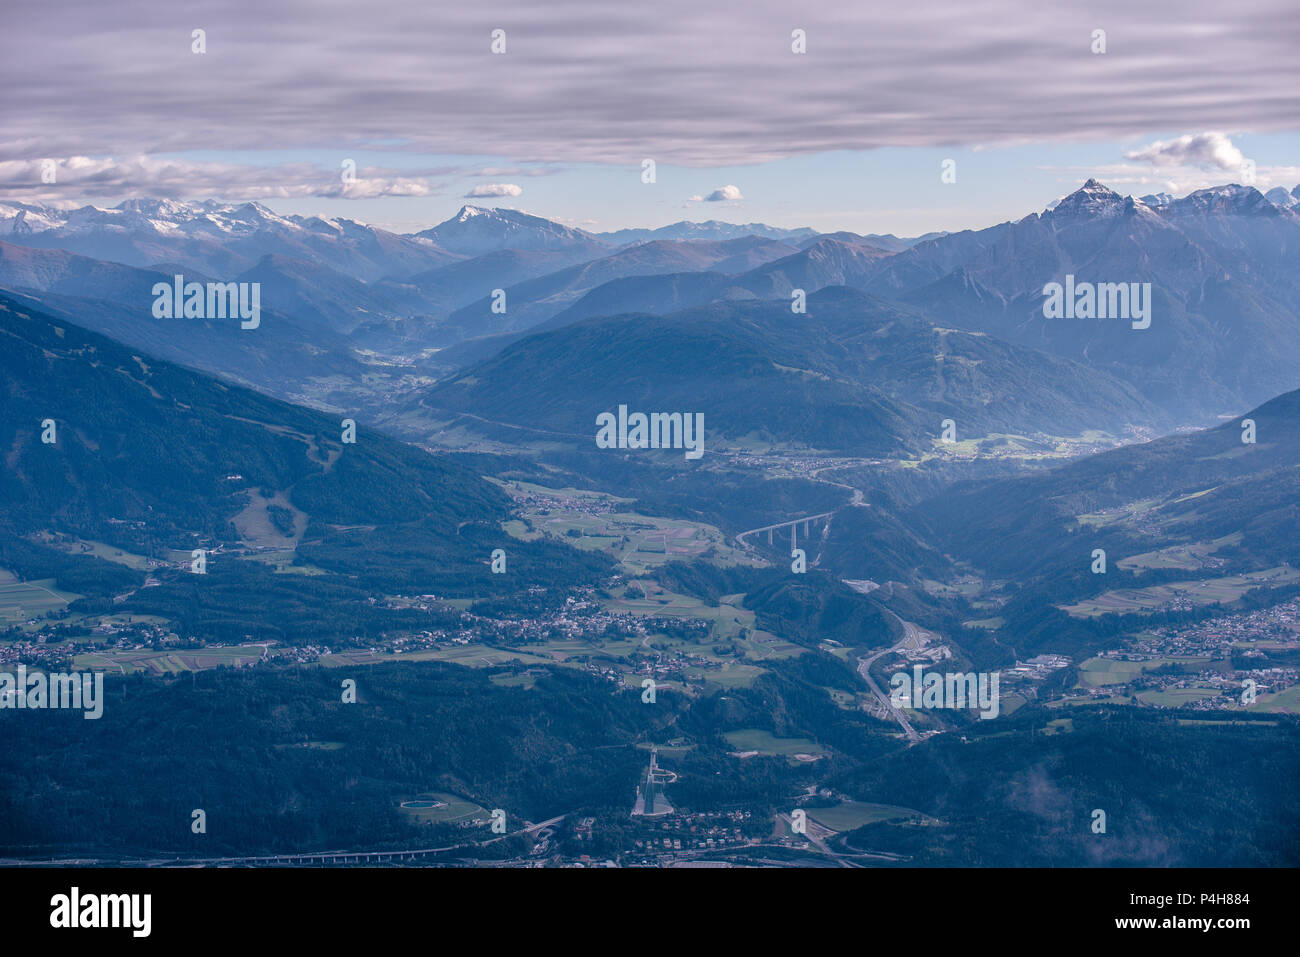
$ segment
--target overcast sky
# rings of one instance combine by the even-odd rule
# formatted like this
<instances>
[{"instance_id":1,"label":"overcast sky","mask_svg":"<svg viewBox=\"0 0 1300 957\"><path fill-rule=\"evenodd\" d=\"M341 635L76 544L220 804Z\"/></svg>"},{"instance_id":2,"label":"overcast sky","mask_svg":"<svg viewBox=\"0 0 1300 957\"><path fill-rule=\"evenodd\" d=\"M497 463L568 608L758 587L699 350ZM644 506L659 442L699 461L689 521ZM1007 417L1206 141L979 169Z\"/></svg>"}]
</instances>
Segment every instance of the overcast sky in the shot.
<instances>
[{"instance_id":1,"label":"overcast sky","mask_svg":"<svg viewBox=\"0 0 1300 957\"><path fill-rule=\"evenodd\" d=\"M7 43L0 64L6 103L0 114L0 198L36 202L114 202L127 196L256 198L274 207L416 228L450 215L464 202L513 206L598 229L709 218L901 233L979 225L1034 211L1094 173L1123 192L1186 191L1206 184L1244 180L1251 160L1258 187L1298 184L1300 5L1293 0L1245 0L1235 3L1094 0L1065 10L1034 0L905 3L829 2L733 3L542 0L499 2L284 0L265 2L5 2L0 21ZM642 160L657 161L657 182L641 183ZM940 182L941 163L956 160L956 183ZM53 159L57 183L42 183L40 162ZM806 31L806 54L791 51L794 29ZM505 54L492 53L492 31L505 30ZM351 159L357 179L345 184L339 170ZM1105 30L1105 54L1093 53L1096 30ZM193 53L195 29L203 29L206 52Z\"/></svg>"}]
</instances>

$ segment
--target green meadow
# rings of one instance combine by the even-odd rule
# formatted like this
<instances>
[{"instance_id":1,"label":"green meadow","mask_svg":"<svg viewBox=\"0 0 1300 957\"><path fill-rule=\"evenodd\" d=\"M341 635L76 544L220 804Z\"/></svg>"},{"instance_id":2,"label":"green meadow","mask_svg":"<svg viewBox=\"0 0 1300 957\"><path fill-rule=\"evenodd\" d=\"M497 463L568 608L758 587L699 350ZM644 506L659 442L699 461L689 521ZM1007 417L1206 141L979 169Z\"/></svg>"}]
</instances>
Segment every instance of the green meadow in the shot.
<instances>
[{"instance_id":1,"label":"green meadow","mask_svg":"<svg viewBox=\"0 0 1300 957\"><path fill-rule=\"evenodd\" d=\"M691 561L708 553L712 562L719 565L754 564L753 558L730 545L726 535L715 526L681 519L669 519L623 511L612 511L594 514L580 506L566 508L557 504L545 508L529 502L517 518L503 523L504 530L514 537L528 541L547 536L563 539L566 544L582 549L606 552L620 562L630 575L641 575L668 561ZM544 496L549 499L568 499L588 505L596 503L614 508L632 501L596 491L573 489L550 489L524 482L498 482L502 489L520 501L526 495Z\"/></svg>"},{"instance_id":2,"label":"green meadow","mask_svg":"<svg viewBox=\"0 0 1300 957\"><path fill-rule=\"evenodd\" d=\"M779 738L762 729L742 729L725 733L723 736L738 752L755 751L763 755L792 757L797 754L824 755L829 753L815 741L805 738Z\"/></svg>"},{"instance_id":3,"label":"green meadow","mask_svg":"<svg viewBox=\"0 0 1300 957\"><path fill-rule=\"evenodd\" d=\"M11 624L42 616L49 611L59 611L82 596L78 594L59 590L54 587L55 582L53 578L21 582L10 573L0 570L0 622Z\"/></svg>"},{"instance_id":4,"label":"green meadow","mask_svg":"<svg viewBox=\"0 0 1300 957\"><path fill-rule=\"evenodd\" d=\"M229 646L225 647L158 651L145 649L124 651L84 652L73 655L73 668L118 670L122 673L141 672L154 675L173 674L225 666L239 667L254 664L262 658L263 650L261 646Z\"/></svg>"},{"instance_id":5,"label":"green meadow","mask_svg":"<svg viewBox=\"0 0 1300 957\"><path fill-rule=\"evenodd\" d=\"M1166 607L1176 599L1183 599L1195 605L1232 602L1238 599L1247 591L1256 587L1289 585L1300 581L1300 569L1281 566L1266 570L1203 580L1171 583L1137 589L1118 589L1066 606L1058 606L1073 617L1086 618L1112 613L1139 613Z\"/></svg>"},{"instance_id":6,"label":"green meadow","mask_svg":"<svg viewBox=\"0 0 1300 957\"><path fill-rule=\"evenodd\" d=\"M1127 661L1104 658L1090 658L1079 665L1080 680L1078 686L1095 688L1107 685L1126 684L1143 672L1154 670L1169 664L1183 664L1206 665L1211 664L1212 658L1175 658L1169 657L1143 661Z\"/></svg>"},{"instance_id":7,"label":"green meadow","mask_svg":"<svg viewBox=\"0 0 1300 957\"><path fill-rule=\"evenodd\" d=\"M886 821L901 820L925 817L921 813L909 808L865 802L846 801L836 806L827 808L807 808L807 815L818 823L837 832L849 831L870 824Z\"/></svg>"},{"instance_id":8,"label":"green meadow","mask_svg":"<svg viewBox=\"0 0 1300 957\"><path fill-rule=\"evenodd\" d=\"M488 817L488 812L477 804L467 799L451 794L439 792L426 792L415 796L403 799L399 802L400 811L414 823L453 823L463 820ZM400 807L404 802L426 802L435 800L444 806L431 808L413 807Z\"/></svg>"}]
</instances>

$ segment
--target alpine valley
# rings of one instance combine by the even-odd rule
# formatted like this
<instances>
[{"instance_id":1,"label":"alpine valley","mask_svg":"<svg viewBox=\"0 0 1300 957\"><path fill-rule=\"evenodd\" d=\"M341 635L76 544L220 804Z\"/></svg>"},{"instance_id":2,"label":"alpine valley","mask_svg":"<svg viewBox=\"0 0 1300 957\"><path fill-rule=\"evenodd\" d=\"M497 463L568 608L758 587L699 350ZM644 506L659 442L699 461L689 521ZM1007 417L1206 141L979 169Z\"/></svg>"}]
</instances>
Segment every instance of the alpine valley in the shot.
<instances>
[{"instance_id":1,"label":"alpine valley","mask_svg":"<svg viewBox=\"0 0 1300 957\"><path fill-rule=\"evenodd\" d=\"M136 864L392 863L829 866L1295 866L1300 860L1300 814L1291 794L1300 768L1300 190L1224 185L1173 195L1124 196L1091 179L1047 208L995 226L911 237L706 221L595 232L512 209L465 206L444 222L402 234L347 219L281 214L261 204L134 199L106 208L0 204L0 671L103 673L99 719L0 700L0 854L8 862ZM255 329L224 313L156 318L153 288L182 282L257 285L261 314ZM912 672L998 679L996 709L890 702L891 677ZM1046 288L1141 289L1150 324L1044 310ZM627 411L641 414L655 441L628 441ZM188 817L200 805L217 827L193 832ZM1105 839L1089 824L1107 808Z\"/></svg>"}]
</instances>

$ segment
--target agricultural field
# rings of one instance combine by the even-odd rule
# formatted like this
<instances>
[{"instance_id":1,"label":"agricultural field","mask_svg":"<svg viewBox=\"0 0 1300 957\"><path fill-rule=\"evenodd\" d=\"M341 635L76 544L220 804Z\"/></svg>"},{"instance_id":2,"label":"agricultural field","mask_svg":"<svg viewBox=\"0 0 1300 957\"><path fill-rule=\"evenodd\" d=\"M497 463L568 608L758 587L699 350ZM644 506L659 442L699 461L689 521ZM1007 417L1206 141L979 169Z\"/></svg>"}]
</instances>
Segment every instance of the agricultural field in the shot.
<instances>
[{"instance_id":1,"label":"agricultural field","mask_svg":"<svg viewBox=\"0 0 1300 957\"><path fill-rule=\"evenodd\" d=\"M319 576L327 574L326 570L313 565L298 565L282 561L275 564L274 572L277 574L286 574L301 575L311 577Z\"/></svg>"},{"instance_id":2,"label":"agricultural field","mask_svg":"<svg viewBox=\"0 0 1300 957\"><path fill-rule=\"evenodd\" d=\"M1132 703L1128 697L1120 694L1105 695L1107 696L1057 699L1046 703L1046 707L1050 708L1083 707L1102 705L1128 705Z\"/></svg>"},{"instance_id":3,"label":"agricultural field","mask_svg":"<svg viewBox=\"0 0 1300 957\"><path fill-rule=\"evenodd\" d=\"M1213 660L1208 658L1155 658L1148 661L1127 661L1105 658L1091 658L1079 665L1079 682L1075 687L1096 688L1108 685L1124 685L1145 671L1155 670L1168 664L1182 664L1207 665Z\"/></svg>"},{"instance_id":4,"label":"agricultural field","mask_svg":"<svg viewBox=\"0 0 1300 957\"><path fill-rule=\"evenodd\" d=\"M823 756L829 753L824 748L811 739L801 738L777 738L765 730L757 729L743 729L724 733L723 737L740 753L753 752L767 756L783 756L794 759L796 755Z\"/></svg>"},{"instance_id":5,"label":"agricultural field","mask_svg":"<svg viewBox=\"0 0 1300 957\"><path fill-rule=\"evenodd\" d=\"M909 808L867 802L845 801L836 806L827 808L807 808L808 816L819 824L838 832L850 831L868 824L896 820L902 820L926 817L919 812Z\"/></svg>"},{"instance_id":6,"label":"agricultural field","mask_svg":"<svg viewBox=\"0 0 1300 957\"><path fill-rule=\"evenodd\" d=\"M752 665L725 660L720 670L689 669L686 673L691 678L710 682L726 689L751 686L756 678L765 673L766 669Z\"/></svg>"},{"instance_id":7,"label":"agricultural field","mask_svg":"<svg viewBox=\"0 0 1300 957\"><path fill-rule=\"evenodd\" d=\"M529 646L528 652L521 649L501 649L482 644L474 643L442 649L413 651L401 653L382 653L365 650L340 651L320 659L318 663L330 667L350 667L389 661L444 661L471 667L493 667L517 660L525 665L553 663L551 658L539 656L535 651L545 646Z\"/></svg>"},{"instance_id":8,"label":"agricultural field","mask_svg":"<svg viewBox=\"0 0 1300 957\"><path fill-rule=\"evenodd\" d=\"M619 561L630 575L640 575L668 561L692 561L708 553L712 562L719 565L754 564L754 559L729 545L725 535L715 526L679 519L660 518L616 509L630 500L595 491L572 489L550 489L524 482L499 483L504 490L522 504L520 518L504 523L504 531L517 538L531 540L546 536L562 539L567 544L581 549L606 552Z\"/></svg>"},{"instance_id":9,"label":"agricultural field","mask_svg":"<svg viewBox=\"0 0 1300 957\"><path fill-rule=\"evenodd\" d=\"M47 611L59 611L82 596L78 594L54 589L54 578L21 582L9 572L0 569L0 624L10 625L43 616Z\"/></svg>"},{"instance_id":10,"label":"agricultural field","mask_svg":"<svg viewBox=\"0 0 1300 957\"><path fill-rule=\"evenodd\" d=\"M717 607L710 606L699 599L666 590L652 580L637 580L629 582L602 605L610 612L642 615L690 617L707 619L713 622L712 641L739 641L743 630L748 638L742 642L755 657L788 657L801 651L799 647L783 641L774 635L755 629L755 614L741 606L744 596L740 594L722 596Z\"/></svg>"},{"instance_id":11,"label":"agricultural field","mask_svg":"<svg viewBox=\"0 0 1300 957\"><path fill-rule=\"evenodd\" d=\"M823 689L839 708L846 710L855 711L859 709L860 705L861 697L857 695L838 689L823 685Z\"/></svg>"},{"instance_id":12,"label":"agricultural field","mask_svg":"<svg viewBox=\"0 0 1300 957\"><path fill-rule=\"evenodd\" d=\"M1006 433L992 433L982 436L960 437L954 442L946 442L936 439L932 450L925 451L918 460L900 460L899 464L905 467L913 467L935 458L970 459L1002 458L1030 462L1037 462L1071 458L1084 454L1106 450L1120 443L1116 438L1104 432L1089 430L1078 436L1054 436L1038 434L1031 436Z\"/></svg>"},{"instance_id":13,"label":"agricultural field","mask_svg":"<svg viewBox=\"0 0 1300 957\"><path fill-rule=\"evenodd\" d=\"M1139 692L1137 696L1140 702L1160 707L1171 708L1178 708L1208 697L1217 697L1221 691L1212 688L1198 687L1191 688L1170 688L1163 690L1150 690Z\"/></svg>"},{"instance_id":14,"label":"agricultural field","mask_svg":"<svg viewBox=\"0 0 1300 957\"><path fill-rule=\"evenodd\" d=\"M296 552L295 547L283 548L262 547L255 550L248 551L240 555L242 559L272 566L274 573L313 576L327 575L327 571L314 565L302 564L295 564Z\"/></svg>"},{"instance_id":15,"label":"agricultural field","mask_svg":"<svg viewBox=\"0 0 1300 957\"><path fill-rule=\"evenodd\" d=\"M1076 516L1076 520L1079 524L1094 527L1100 527L1117 524L1132 524L1139 521L1154 522L1158 524L1171 524L1168 520L1161 521L1159 515L1152 515L1167 505L1174 505L1198 498L1213 491L1213 487L1186 494L1169 500L1152 498L1135 500L1118 506Z\"/></svg>"},{"instance_id":16,"label":"agricultural field","mask_svg":"<svg viewBox=\"0 0 1300 957\"><path fill-rule=\"evenodd\" d=\"M921 585L928 594L941 598L960 597L968 599L975 599L986 591L988 584L981 580L972 576L968 578L959 579L951 583L944 583L929 579L923 579Z\"/></svg>"},{"instance_id":17,"label":"agricultural field","mask_svg":"<svg viewBox=\"0 0 1300 957\"><path fill-rule=\"evenodd\" d=\"M723 688L747 687L767 669L740 657L727 654L718 654L712 644L693 642L673 637L659 635L646 637L643 643L637 646L643 653L658 652L680 655L693 655L703 659L706 663L688 665L681 672L682 676L694 682L709 682ZM591 652L591 660L598 663L608 662L618 666L618 662L607 659L599 648ZM660 688L673 686L673 682L660 678L656 678ZM746 642L736 642L744 648ZM629 681L636 683L630 676Z\"/></svg>"},{"instance_id":18,"label":"agricultural field","mask_svg":"<svg viewBox=\"0 0 1300 957\"><path fill-rule=\"evenodd\" d=\"M825 640L818 644L818 650L836 657L844 661L854 660L860 654L859 650L830 640Z\"/></svg>"},{"instance_id":19,"label":"agricultural field","mask_svg":"<svg viewBox=\"0 0 1300 957\"><path fill-rule=\"evenodd\" d=\"M680 675L694 682L708 682L726 688L748 686L766 669L751 662L800 654L805 650L762 632L751 632L745 638L733 637L730 642L736 646L738 654L718 653L713 638L700 642L662 634L590 642L578 639L556 639L513 647L499 647L480 643L402 652L384 652L365 650L344 650L321 658L318 663L328 667L353 667L389 661L444 661L471 667L494 667L511 663L582 668L589 664L618 669L634 685L639 683L626 659L633 653L698 656L702 662L685 666ZM531 687L535 679L525 675L502 675L491 678L495 683ZM683 689L681 684L667 677L656 677L659 687Z\"/></svg>"},{"instance_id":20,"label":"agricultural field","mask_svg":"<svg viewBox=\"0 0 1300 957\"><path fill-rule=\"evenodd\" d=\"M149 567L149 561L146 556L133 553L99 541L78 539L66 540L52 536L47 536L41 540L46 544L70 554L89 555L139 571L146 571Z\"/></svg>"},{"instance_id":21,"label":"agricultural field","mask_svg":"<svg viewBox=\"0 0 1300 957\"><path fill-rule=\"evenodd\" d=\"M1027 699L1018 693L1011 692L1000 696L999 707L999 713L1002 715L1009 715L1017 710L1027 704Z\"/></svg>"},{"instance_id":22,"label":"agricultural field","mask_svg":"<svg viewBox=\"0 0 1300 957\"><path fill-rule=\"evenodd\" d=\"M241 667L255 664L263 657L264 649L262 645L245 645L191 649L157 651L149 649L123 651L83 652L72 656L73 667L79 669L119 671L124 674L141 672L152 675L174 674L226 666Z\"/></svg>"},{"instance_id":23,"label":"agricultural field","mask_svg":"<svg viewBox=\"0 0 1300 957\"><path fill-rule=\"evenodd\" d=\"M1178 570L1197 571L1206 566L1208 558L1222 547L1239 544L1244 536L1240 532L1220 538L1208 543L1195 543L1173 546L1120 559L1116 564L1119 569L1136 571L1173 569Z\"/></svg>"},{"instance_id":24,"label":"agricultural field","mask_svg":"<svg viewBox=\"0 0 1300 957\"><path fill-rule=\"evenodd\" d=\"M1279 566L1271 569L1198 581L1177 582L1136 589L1118 589L1069 605L1058 606L1073 617L1086 618L1112 613L1140 613L1174 606L1174 602L1185 602L1192 605L1234 602L1247 591L1255 587L1290 585L1300 581L1300 569Z\"/></svg>"},{"instance_id":25,"label":"agricultural field","mask_svg":"<svg viewBox=\"0 0 1300 957\"><path fill-rule=\"evenodd\" d=\"M527 690L532 688L536 682L536 676L526 673L514 674L501 673L490 676L489 680L498 687L517 687Z\"/></svg>"},{"instance_id":26,"label":"agricultural field","mask_svg":"<svg viewBox=\"0 0 1300 957\"><path fill-rule=\"evenodd\" d=\"M1257 702L1250 710L1292 714L1300 714L1300 685L1296 685L1277 693L1263 694L1258 697Z\"/></svg>"}]
</instances>

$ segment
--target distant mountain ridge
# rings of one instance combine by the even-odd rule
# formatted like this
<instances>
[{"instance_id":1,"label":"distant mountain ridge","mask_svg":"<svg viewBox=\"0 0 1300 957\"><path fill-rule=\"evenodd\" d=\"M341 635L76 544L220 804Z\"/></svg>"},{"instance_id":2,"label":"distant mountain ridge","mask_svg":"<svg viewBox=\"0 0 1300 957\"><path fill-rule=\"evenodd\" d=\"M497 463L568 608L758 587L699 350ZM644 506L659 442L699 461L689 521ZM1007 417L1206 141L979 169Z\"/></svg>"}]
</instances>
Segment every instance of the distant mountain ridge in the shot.
<instances>
[{"instance_id":1,"label":"distant mountain ridge","mask_svg":"<svg viewBox=\"0 0 1300 957\"><path fill-rule=\"evenodd\" d=\"M142 267L162 261L182 261L214 273L233 268L245 269L267 254L315 260L361 280L408 276L452 262L506 250L531 251L587 250L593 258L607 248L654 241L715 242L751 237L803 244L827 235L896 252L940 233L905 239L889 234L863 236L848 232L823 234L809 227L783 228L760 223L735 224L717 220L680 222L657 228L631 228L595 233L507 207L464 206L446 221L406 235L341 217L280 215L258 202L228 203L212 199L190 202L137 197L110 207L85 206L69 209L14 201L0 202L0 240L62 249ZM330 246L348 249L354 258L340 257Z\"/></svg>"},{"instance_id":2,"label":"distant mountain ridge","mask_svg":"<svg viewBox=\"0 0 1300 957\"><path fill-rule=\"evenodd\" d=\"M525 333L560 328L574 321L628 312L662 315L715 302L780 299L842 285L908 305L940 323L1084 362L1128 381L1188 424L1200 424L1300 385L1300 205L1287 203L1289 194L1230 184L1173 197L1128 198L1091 179L1041 213L982 229L915 238L786 232L774 239L761 224L675 224L680 237L625 243L515 210L464 206L456 216L415 236L390 233L347 220L277 215L262 205L129 200L110 210L0 204L0 284L62 310L71 296L107 306L96 319L133 342L152 333L135 282L113 267L263 283L265 309L287 319L275 328L302 337L288 368L299 382L326 383L339 370L311 355L357 359L389 379L402 368L424 377L479 361ZM1150 284L1153 323L1141 332L1094 320L1048 319L1043 312L1043 288L1070 275L1083 282ZM248 358L223 354L207 365L252 371ZM176 326L169 349L206 348ZM505 290L505 310L493 309L495 289ZM745 232L733 239L707 239L700 234ZM288 395L329 402L296 388Z\"/></svg>"},{"instance_id":3,"label":"distant mountain ridge","mask_svg":"<svg viewBox=\"0 0 1300 957\"><path fill-rule=\"evenodd\" d=\"M508 208L488 208L464 205L456 215L438 225L413 235L433 242L441 248L464 256L475 256L504 249L528 250L565 248L602 242L599 238L588 232Z\"/></svg>"},{"instance_id":4,"label":"distant mountain ridge","mask_svg":"<svg viewBox=\"0 0 1300 957\"><path fill-rule=\"evenodd\" d=\"M662 240L624 246L591 260L505 288L507 307L505 314L494 313L488 288L483 289L482 297L451 314L438 325L433 341L440 343L521 331L543 326L546 322L574 305L594 288L616 288L619 280L679 273L711 277L746 272L799 253L797 248L784 241L747 236L721 241L701 240L689 242ZM628 302L602 313L600 305L587 309L583 316L638 309Z\"/></svg>"},{"instance_id":5,"label":"distant mountain ridge","mask_svg":"<svg viewBox=\"0 0 1300 957\"><path fill-rule=\"evenodd\" d=\"M1047 211L980 230L968 230L918 244L879 263L859 289L912 304L936 320L1082 360L1126 378L1175 412L1200 421L1254 404L1299 385L1300 348L1300 214L1267 201L1256 189L1237 185L1214 187L1157 205L1120 195L1092 179ZM1070 275L1087 282L1150 283L1154 302L1151 328L1133 332L1126 324L1095 320L1053 320L1043 316L1043 286Z\"/></svg>"},{"instance_id":6,"label":"distant mountain ridge","mask_svg":"<svg viewBox=\"0 0 1300 957\"><path fill-rule=\"evenodd\" d=\"M0 299L0 439L8 455L0 478L0 567L37 579L67 573L78 576L74 591L106 597L127 613L159 614L175 621L178 633L242 640L253 634L316 641L354 640L378 612L370 596L419 589L447 594L513 593L529 584L583 581L607 571L608 560L555 542L511 540L500 528L510 514L510 499L459 456L429 452L376 431L364 414L355 416L351 442L341 416L294 405L168 362L4 295ZM247 552L263 546L275 509L292 516L288 561L322 570L309 576L283 573ZM92 557L75 544L88 539L165 560L147 572L161 587L143 587L146 572ZM507 541L516 578L492 576L486 563L492 549ZM215 548L202 578L170 552ZM42 436L53 419L52 442Z\"/></svg>"},{"instance_id":7,"label":"distant mountain ridge","mask_svg":"<svg viewBox=\"0 0 1300 957\"><path fill-rule=\"evenodd\" d=\"M1226 423L1192 433L1172 435L1078 459L1041 473L956 487L916 507L916 516L928 516L944 545L1001 573L1020 574L1026 564L1048 564L1057 560L1084 565L1079 556L1097 545L1109 546L1116 557L1169 545L1210 541L1242 531L1247 546L1271 561L1300 559L1300 503L1295 499L1300 475L1300 389L1276 397ZM1242 423L1248 419L1256 425L1256 443L1244 443ZM1143 501L1143 510L1127 518L1119 507ZM1120 513L1108 521L1081 519L1110 510Z\"/></svg>"},{"instance_id":8,"label":"distant mountain ridge","mask_svg":"<svg viewBox=\"0 0 1300 957\"><path fill-rule=\"evenodd\" d=\"M596 234L602 239L619 245L657 240L726 240L749 236L785 240L800 240L820 234L809 227L789 228L772 227L762 223L736 224L715 220L710 220L699 222L683 220L666 226L655 228L627 228Z\"/></svg>"},{"instance_id":9,"label":"distant mountain ridge","mask_svg":"<svg viewBox=\"0 0 1300 957\"><path fill-rule=\"evenodd\" d=\"M51 527L99 538L137 523L179 546L187 535L225 536L229 521L258 488L290 492L303 509L328 522L345 522L362 512L385 522L409 521L409 513L437 517L441 529L452 535L464 521L496 522L505 514L506 500L498 490L467 469L367 429L355 445L342 446L338 418L219 382L0 295L0 331L3 335L0 434L11 454L0 487L0 524L25 532ZM40 424L47 416L57 423L54 443L39 440Z\"/></svg>"},{"instance_id":10,"label":"distant mountain ridge","mask_svg":"<svg viewBox=\"0 0 1300 957\"><path fill-rule=\"evenodd\" d=\"M355 319L342 307L336 317L323 312L305 319L284 309L287 300L296 295L328 295L310 266L293 260L281 265L270 258L247 276L254 281L269 282L258 329L242 330L237 322L219 319L159 319L152 316L153 288L157 282L171 284L175 274L91 259L58 249L31 248L0 242L0 289L120 343L282 397L303 395L316 379L344 382L360 378L366 370L339 329ZM206 282L213 277L180 266L187 281ZM356 283L339 274L325 272L337 283ZM299 266L309 271L304 275L293 274Z\"/></svg>"},{"instance_id":11,"label":"distant mountain ridge","mask_svg":"<svg viewBox=\"0 0 1300 957\"><path fill-rule=\"evenodd\" d=\"M569 437L587 447L597 413L623 403L633 410L702 411L712 443L761 446L769 442L871 455L918 453L932 449L946 417L956 418L965 437L995 432L1077 434L1091 428L1116 431L1161 421L1161 413L1132 388L1083 365L976 334L936 328L911 310L844 288L829 288L809 297L807 314L793 315L787 301L716 302L657 318L634 314L589 319L526 337L426 392L417 405L441 419L461 415Z\"/></svg>"},{"instance_id":12,"label":"distant mountain ridge","mask_svg":"<svg viewBox=\"0 0 1300 957\"><path fill-rule=\"evenodd\" d=\"M329 219L277 214L257 202L229 204L211 200L190 203L136 198L107 209L87 205L71 211L27 204L0 203L0 240L41 248L62 249L93 258L144 268L163 262L177 262L215 276L228 277L252 267L266 255L278 255L313 262L364 282L389 276L413 274L461 258L427 240L401 235L342 218Z\"/></svg>"},{"instance_id":13,"label":"distant mountain ridge","mask_svg":"<svg viewBox=\"0 0 1300 957\"><path fill-rule=\"evenodd\" d=\"M630 278L597 287L547 325L559 326L572 321L622 311L643 311L661 314L720 300L789 298L796 288L809 294L830 286L864 286L878 261L891 256L889 252L872 246L823 237L787 256L757 266L739 275L730 276L713 272L690 275L676 274L645 282Z\"/></svg>"}]
</instances>

